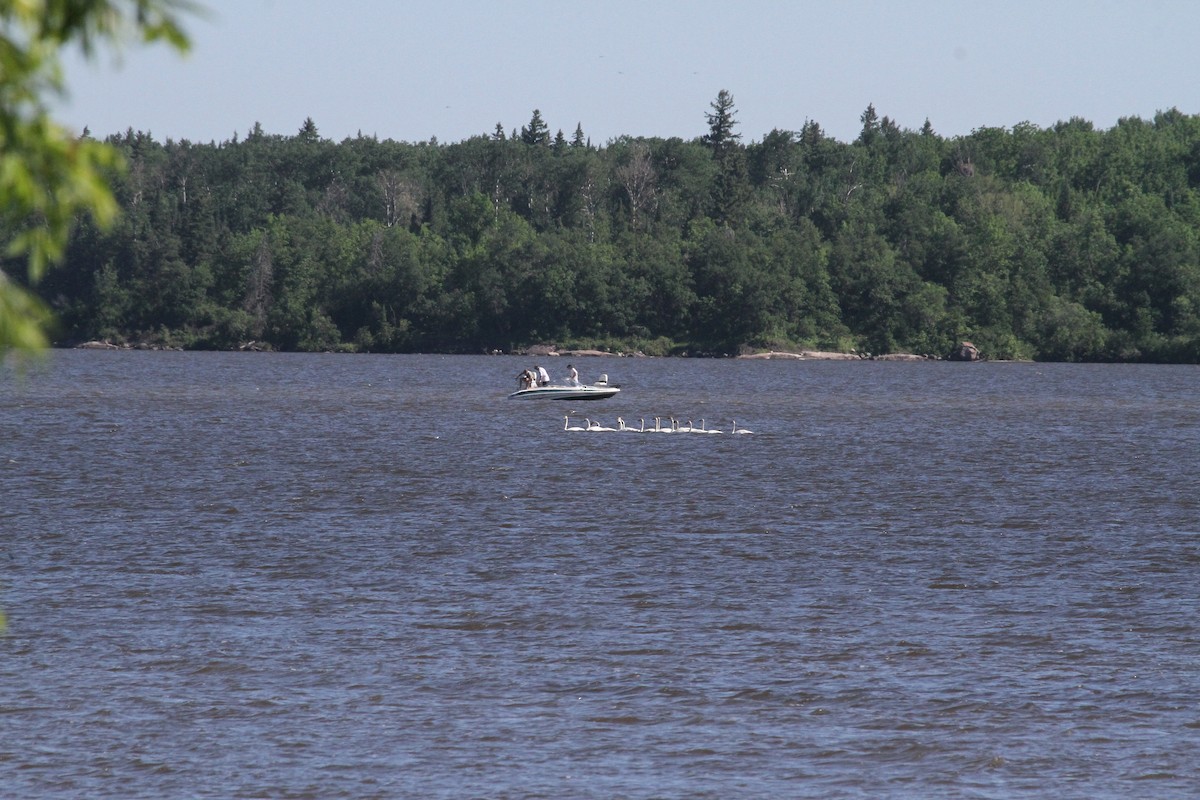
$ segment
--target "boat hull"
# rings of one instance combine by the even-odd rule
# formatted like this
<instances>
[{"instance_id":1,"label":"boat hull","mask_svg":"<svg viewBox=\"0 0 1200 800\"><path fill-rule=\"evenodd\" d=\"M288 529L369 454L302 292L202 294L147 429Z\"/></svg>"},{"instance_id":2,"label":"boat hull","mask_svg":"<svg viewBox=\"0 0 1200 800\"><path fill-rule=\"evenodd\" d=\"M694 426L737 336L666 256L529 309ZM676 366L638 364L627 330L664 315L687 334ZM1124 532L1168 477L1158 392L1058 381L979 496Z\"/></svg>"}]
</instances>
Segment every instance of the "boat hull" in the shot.
<instances>
[{"instance_id":1,"label":"boat hull","mask_svg":"<svg viewBox=\"0 0 1200 800\"><path fill-rule=\"evenodd\" d=\"M619 387L609 386L581 386L575 387L543 386L520 390L508 395L508 399L531 399L585 401L600 400L610 398L620 392Z\"/></svg>"}]
</instances>

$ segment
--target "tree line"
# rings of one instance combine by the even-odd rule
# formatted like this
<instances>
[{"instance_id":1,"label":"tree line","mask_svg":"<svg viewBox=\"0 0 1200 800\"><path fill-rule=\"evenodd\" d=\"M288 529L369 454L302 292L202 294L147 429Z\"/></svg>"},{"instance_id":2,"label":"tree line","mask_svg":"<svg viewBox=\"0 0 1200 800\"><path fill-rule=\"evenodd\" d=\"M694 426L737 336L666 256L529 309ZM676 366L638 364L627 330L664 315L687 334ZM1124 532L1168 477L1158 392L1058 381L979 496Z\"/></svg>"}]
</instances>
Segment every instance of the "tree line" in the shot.
<instances>
[{"instance_id":1,"label":"tree line","mask_svg":"<svg viewBox=\"0 0 1200 800\"><path fill-rule=\"evenodd\" d=\"M106 138L126 161L110 178L122 215L107 229L79 219L62 262L36 287L57 315L59 341L98 339L210 350L254 346L299 351L440 352L514 351L539 343L653 354L731 354L764 348L943 354L969 339L988 357L1081 361L1200 362L1200 118L1169 109L1148 120L1127 117L1105 131L1078 117L1044 128L1025 123L945 139L926 123L911 130L867 107L857 139L840 143L810 120L797 131L775 129L748 144L739 133L733 96L722 90L708 108L706 135L691 140L625 136L595 146L577 124L572 134L554 133L536 109L526 125L452 143L396 141L361 135L338 142L323 139L311 118L292 136L267 134L257 123L245 137L207 144L167 140L131 130Z\"/></svg>"}]
</instances>

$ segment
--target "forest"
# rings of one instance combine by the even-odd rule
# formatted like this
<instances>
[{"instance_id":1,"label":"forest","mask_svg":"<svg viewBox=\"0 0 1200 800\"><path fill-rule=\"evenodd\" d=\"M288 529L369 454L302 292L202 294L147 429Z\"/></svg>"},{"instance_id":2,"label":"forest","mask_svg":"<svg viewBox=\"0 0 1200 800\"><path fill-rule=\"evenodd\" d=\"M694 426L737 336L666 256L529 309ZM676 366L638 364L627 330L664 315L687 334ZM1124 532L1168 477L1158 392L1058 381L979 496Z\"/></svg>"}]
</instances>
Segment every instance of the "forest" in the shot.
<instances>
[{"instance_id":1,"label":"forest","mask_svg":"<svg viewBox=\"0 0 1200 800\"><path fill-rule=\"evenodd\" d=\"M107 137L126 162L111 178L122 213L111 226L78 219L63 260L35 287L56 314L59 344L91 340L192 349L448 353L515 352L539 344L653 355L728 355L794 349L944 355L967 339L991 359L1200 363L1200 117L1166 109L1150 120L1125 117L1107 131L1076 117L1047 128L1024 123L944 139L929 122L912 130L866 107L859 136L849 144L829 137L815 121L744 141L732 94L723 90L703 113L709 132L695 139L624 137L593 145L579 124L554 132L536 109L526 124L506 132L504 125L457 143L402 142L361 135L338 142L323 139L311 117L291 136L268 134L257 123L244 137L208 144L166 140L130 130Z\"/></svg>"}]
</instances>

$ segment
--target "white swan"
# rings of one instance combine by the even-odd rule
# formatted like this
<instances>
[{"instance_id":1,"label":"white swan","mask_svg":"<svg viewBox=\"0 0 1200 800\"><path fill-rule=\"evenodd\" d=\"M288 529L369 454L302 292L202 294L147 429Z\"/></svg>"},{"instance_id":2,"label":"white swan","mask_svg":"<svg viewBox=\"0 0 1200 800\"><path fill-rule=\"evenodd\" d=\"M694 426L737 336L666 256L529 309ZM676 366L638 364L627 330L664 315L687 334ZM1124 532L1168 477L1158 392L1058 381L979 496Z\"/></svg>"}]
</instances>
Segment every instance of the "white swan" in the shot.
<instances>
[{"instance_id":1,"label":"white swan","mask_svg":"<svg viewBox=\"0 0 1200 800\"><path fill-rule=\"evenodd\" d=\"M716 434L720 434L723 432L718 429L714 429L710 430L706 428L705 419L700 419L700 428L691 428L693 433Z\"/></svg>"},{"instance_id":2,"label":"white swan","mask_svg":"<svg viewBox=\"0 0 1200 800\"><path fill-rule=\"evenodd\" d=\"M594 423L589 419L585 419L587 426L586 430L595 432L616 431L616 428L601 426L598 422Z\"/></svg>"},{"instance_id":3,"label":"white swan","mask_svg":"<svg viewBox=\"0 0 1200 800\"><path fill-rule=\"evenodd\" d=\"M732 428L731 432L735 434L753 434L754 432L750 430L742 428L738 428L735 419L732 424Z\"/></svg>"},{"instance_id":4,"label":"white swan","mask_svg":"<svg viewBox=\"0 0 1200 800\"><path fill-rule=\"evenodd\" d=\"M655 417L655 427L653 432L664 433L671 433L673 432L671 427L662 427L661 421L661 417Z\"/></svg>"},{"instance_id":5,"label":"white swan","mask_svg":"<svg viewBox=\"0 0 1200 800\"><path fill-rule=\"evenodd\" d=\"M627 426L622 416L617 418L618 426L618 430L622 432L644 432L644 418L641 422L641 428L637 429Z\"/></svg>"},{"instance_id":6,"label":"white swan","mask_svg":"<svg viewBox=\"0 0 1200 800\"><path fill-rule=\"evenodd\" d=\"M693 432L693 425L692 420L689 419L686 427L679 426L677 429L678 432Z\"/></svg>"},{"instance_id":7,"label":"white swan","mask_svg":"<svg viewBox=\"0 0 1200 800\"><path fill-rule=\"evenodd\" d=\"M564 431L584 431L585 428L578 426L569 426L569 416L564 416Z\"/></svg>"}]
</instances>

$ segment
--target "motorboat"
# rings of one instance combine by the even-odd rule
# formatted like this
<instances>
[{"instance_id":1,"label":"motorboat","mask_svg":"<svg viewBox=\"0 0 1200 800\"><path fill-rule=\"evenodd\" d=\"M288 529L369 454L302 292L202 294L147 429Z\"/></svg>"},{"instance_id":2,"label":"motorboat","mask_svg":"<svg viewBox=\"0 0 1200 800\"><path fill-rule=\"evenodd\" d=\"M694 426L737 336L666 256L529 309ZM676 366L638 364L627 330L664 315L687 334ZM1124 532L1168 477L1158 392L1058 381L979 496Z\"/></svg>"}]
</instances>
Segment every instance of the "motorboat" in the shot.
<instances>
[{"instance_id":1,"label":"motorboat","mask_svg":"<svg viewBox=\"0 0 1200 800\"><path fill-rule=\"evenodd\" d=\"M532 399L583 400L599 400L609 398L620 392L620 388L613 386L579 385L581 386L540 386L519 390L508 395L509 399Z\"/></svg>"},{"instance_id":2,"label":"motorboat","mask_svg":"<svg viewBox=\"0 0 1200 800\"><path fill-rule=\"evenodd\" d=\"M619 386L609 384L607 375L603 375L594 384L564 385L544 385L521 389L508 395L509 399L582 400L599 400L612 397L620 392Z\"/></svg>"}]
</instances>

